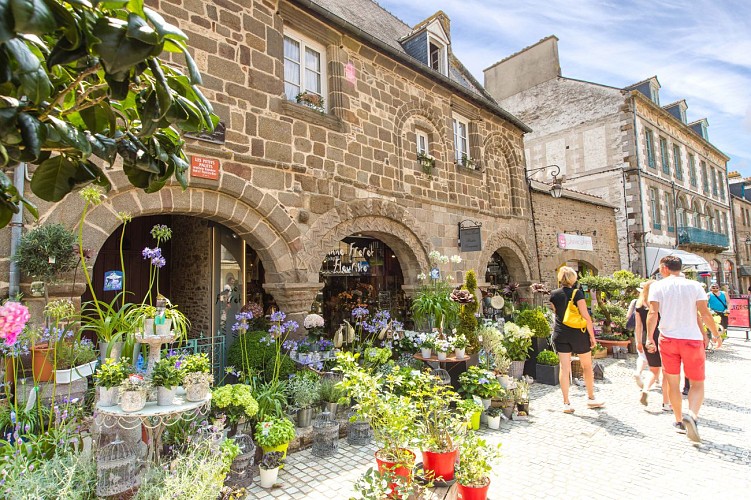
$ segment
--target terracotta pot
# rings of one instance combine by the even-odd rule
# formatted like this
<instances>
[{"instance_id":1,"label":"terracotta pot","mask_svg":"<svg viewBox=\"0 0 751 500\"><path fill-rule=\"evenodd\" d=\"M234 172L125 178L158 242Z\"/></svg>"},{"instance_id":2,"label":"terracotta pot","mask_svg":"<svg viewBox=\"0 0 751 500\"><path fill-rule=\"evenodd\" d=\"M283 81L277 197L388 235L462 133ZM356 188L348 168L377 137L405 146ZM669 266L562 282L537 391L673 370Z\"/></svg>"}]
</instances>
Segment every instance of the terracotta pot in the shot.
<instances>
[{"instance_id":1,"label":"terracotta pot","mask_svg":"<svg viewBox=\"0 0 751 500\"><path fill-rule=\"evenodd\" d=\"M457 500L486 500L487 498L490 482L489 478L486 478L486 484L481 487L475 487L463 485L461 483L457 483L458 486L457 490L458 494L457 496Z\"/></svg>"},{"instance_id":2,"label":"terracotta pot","mask_svg":"<svg viewBox=\"0 0 751 500\"><path fill-rule=\"evenodd\" d=\"M379 454L381 450L375 451L375 456L379 472L383 473L388 471L393 473L394 475L406 478L409 483L411 481L412 471L415 461L415 454L409 450L401 449L400 450L411 456L411 463L407 464L397 464L396 462L392 462L379 458ZM393 497L396 487L396 483L390 483L389 488L391 493L389 497Z\"/></svg>"},{"instance_id":3,"label":"terracotta pot","mask_svg":"<svg viewBox=\"0 0 751 500\"><path fill-rule=\"evenodd\" d=\"M440 453L428 451L422 451L423 463L425 478L433 480L438 479L445 482L454 480L455 464L458 454L458 448L452 451Z\"/></svg>"},{"instance_id":4,"label":"terracotta pot","mask_svg":"<svg viewBox=\"0 0 751 500\"><path fill-rule=\"evenodd\" d=\"M32 347L32 371L33 377L36 382L46 382L54 380L54 347L50 348L46 342Z\"/></svg>"}]
</instances>

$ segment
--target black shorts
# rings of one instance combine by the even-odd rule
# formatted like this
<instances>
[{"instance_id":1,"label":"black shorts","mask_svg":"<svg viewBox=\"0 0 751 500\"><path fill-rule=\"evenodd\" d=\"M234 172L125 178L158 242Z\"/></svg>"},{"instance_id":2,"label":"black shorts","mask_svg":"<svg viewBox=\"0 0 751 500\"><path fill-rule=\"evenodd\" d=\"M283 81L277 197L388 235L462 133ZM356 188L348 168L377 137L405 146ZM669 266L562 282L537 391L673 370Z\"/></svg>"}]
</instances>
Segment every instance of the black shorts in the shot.
<instances>
[{"instance_id":1,"label":"black shorts","mask_svg":"<svg viewBox=\"0 0 751 500\"><path fill-rule=\"evenodd\" d=\"M590 352L591 346L588 333L584 332L558 331L554 331L552 339L556 352L561 353L566 353L581 354Z\"/></svg>"},{"instance_id":2,"label":"black shorts","mask_svg":"<svg viewBox=\"0 0 751 500\"><path fill-rule=\"evenodd\" d=\"M645 343L644 346L644 353L646 357L649 368L660 368L662 365L661 360L661 356L659 350L659 329L655 329L653 340L656 350L652 353L647 350Z\"/></svg>"}]
</instances>

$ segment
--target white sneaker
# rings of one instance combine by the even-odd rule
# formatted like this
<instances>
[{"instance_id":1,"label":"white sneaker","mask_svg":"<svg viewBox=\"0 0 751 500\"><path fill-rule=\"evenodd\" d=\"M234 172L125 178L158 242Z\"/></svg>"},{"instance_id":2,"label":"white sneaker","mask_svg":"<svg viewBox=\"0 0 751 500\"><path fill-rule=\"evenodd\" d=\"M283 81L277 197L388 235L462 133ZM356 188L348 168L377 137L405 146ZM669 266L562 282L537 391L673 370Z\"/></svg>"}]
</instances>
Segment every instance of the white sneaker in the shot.
<instances>
[{"instance_id":1,"label":"white sneaker","mask_svg":"<svg viewBox=\"0 0 751 500\"><path fill-rule=\"evenodd\" d=\"M672 406L668 403L663 403L662 406L662 411L667 412L672 412Z\"/></svg>"},{"instance_id":2,"label":"white sneaker","mask_svg":"<svg viewBox=\"0 0 751 500\"><path fill-rule=\"evenodd\" d=\"M596 399L588 399L587 406L592 409L596 408L600 408L604 406L604 402L601 401Z\"/></svg>"},{"instance_id":3,"label":"white sneaker","mask_svg":"<svg viewBox=\"0 0 751 500\"><path fill-rule=\"evenodd\" d=\"M564 403L563 406L563 412L567 414L571 414L574 413L575 409L568 403Z\"/></svg>"}]
</instances>

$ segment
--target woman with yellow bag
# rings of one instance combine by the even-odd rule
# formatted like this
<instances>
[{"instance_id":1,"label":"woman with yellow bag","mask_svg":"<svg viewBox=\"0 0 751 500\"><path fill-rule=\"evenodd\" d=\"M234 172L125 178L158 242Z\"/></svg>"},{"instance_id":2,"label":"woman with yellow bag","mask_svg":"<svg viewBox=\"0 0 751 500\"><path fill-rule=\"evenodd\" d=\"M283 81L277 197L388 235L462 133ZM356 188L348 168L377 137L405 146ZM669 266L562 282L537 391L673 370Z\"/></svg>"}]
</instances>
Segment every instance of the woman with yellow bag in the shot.
<instances>
[{"instance_id":1,"label":"woman with yellow bag","mask_svg":"<svg viewBox=\"0 0 751 500\"><path fill-rule=\"evenodd\" d=\"M551 292L550 298L555 314L555 322L552 340L560 361L560 371L559 380L563 396L563 413L574 413L574 408L570 405L569 392L572 354L578 355L582 368L588 396L587 407L592 408L601 408L604 404L595 398L594 391L594 377L591 353L591 349L595 344L593 325L587 309L584 293L579 289L574 287L577 280L576 271L570 267L564 266L559 269L558 276L558 281L561 287Z\"/></svg>"}]
</instances>

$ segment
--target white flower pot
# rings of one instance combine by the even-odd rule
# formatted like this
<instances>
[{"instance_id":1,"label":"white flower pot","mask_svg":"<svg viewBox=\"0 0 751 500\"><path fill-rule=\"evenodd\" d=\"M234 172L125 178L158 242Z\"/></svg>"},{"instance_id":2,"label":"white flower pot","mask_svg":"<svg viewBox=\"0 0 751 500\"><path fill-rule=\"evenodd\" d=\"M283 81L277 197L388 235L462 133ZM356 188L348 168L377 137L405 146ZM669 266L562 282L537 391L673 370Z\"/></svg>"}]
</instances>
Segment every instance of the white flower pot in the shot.
<instances>
[{"instance_id":1,"label":"white flower pot","mask_svg":"<svg viewBox=\"0 0 751 500\"><path fill-rule=\"evenodd\" d=\"M97 359L88 363L69 369L59 370L55 370L55 379L56 383L70 383L74 381L88 376L93 374L97 363Z\"/></svg>"},{"instance_id":2,"label":"white flower pot","mask_svg":"<svg viewBox=\"0 0 751 500\"><path fill-rule=\"evenodd\" d=\"M490 407L492 400L490 399L482 399L482 405L483 403L484 410L486 410ZM481 423L487 423L487 421L488 417L484 411L481 415Z\"/></svg>"},{"instance_id":3,"label":"white flower pot","mask_svg":"<svg viewBox=\"0 0 751 500\"><path fill-rule=\"evenodd\" d=\"M199 383L197 384L190 384L185 386L186 394L186 399L191 402L203 401L206 397L209 391L209 383Z\"/></svg>"},{"instance_id":4,"label":"white flower pot","mask_svg":"<svg viewBox=\"0 0 751 500\"><path fill-rule=\"evenodd\" d=\"M103 407L109 407L117 405L119 387L117 386L111 388L99 387L99 405Z\"/></svg>"},{"instance_id":5,"label":"white flower pot","mask_svg":"<svg viewBox=\"0 0 751 500\"><path fill-rule=\"evenodd\" d=\"M498 381L504 389L512 389L516 386L514 379L507 375L497 375L497 377L496 377Z\"/></svg>"},{"instance_id":6,"label":"white flower pot","mask_svg":"<svg viewBox=\"0 0 751 500\"><path fill-rule=\"evenodd\" d=\"M487 416L487 424L489 429L493 429L496 430L500 428L500 425L501 415L499 415L494 417L490 416Z\"/></svg>"},{"instance_id":7,"label":"white flower pot","mask_svg":"<svg viewBox=\"0 0 751 500\"><path fill-rule=\"evenodd\" d=\"M124 412L134 412L143 409L146 403L147 397L146 391L124 391L120 393L120 399L119 403L121 408Z\"/></svg>"},{"instance_id":8,"label":"white flower pot","mask_svg":"<svg viewBox=\"0 0 751 500\"><path fill-rule=\"evenodd\" d=\"M170 406L173 404L174 400L178 387L167 388L160 385L157 389L157 406Z\"/></svg>"},{"instance_id":9,"label":"white flower pot","mask_svg":"<svg viewBox=\"0 0 751 500\"><path fill-rule=\"evenodd\" d=\"M455 355L456 359L464 359L465 357L465 348L455 348Z\"/></svg>"},{"instance_id":10,"label":"white flower pot","mask_svg":"<svg viewBox=\"0 0 751 500\"><path fill-rule=\"evenodd\" d=\"M432 354L432 349L430 348L421 348L421 357L424 358L430 358Z\"/></svg>"},{"instance_id":11,"label":"white flower pot","mask_svg":"<svg viewBox=\"0 0 751 500\"><path fill-rule=\"evenodd\" d=\"M447 357L447 353L438 351L437 354L438 361L445 361Z\"/></svg>"},{"instance_id":12,"label":"white flower pot","mask_svg":"<svg viewBox=\"0 0 751 500\"><path fill-rule=\"evenodd\" d=\"M260 476L260 486L267 489L272 488L277 481L279 471L279 467L272 469L267 469L259 468Z\"/></svg>"}]
</instances>

